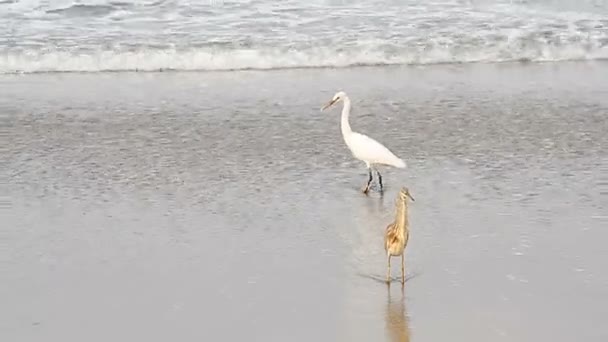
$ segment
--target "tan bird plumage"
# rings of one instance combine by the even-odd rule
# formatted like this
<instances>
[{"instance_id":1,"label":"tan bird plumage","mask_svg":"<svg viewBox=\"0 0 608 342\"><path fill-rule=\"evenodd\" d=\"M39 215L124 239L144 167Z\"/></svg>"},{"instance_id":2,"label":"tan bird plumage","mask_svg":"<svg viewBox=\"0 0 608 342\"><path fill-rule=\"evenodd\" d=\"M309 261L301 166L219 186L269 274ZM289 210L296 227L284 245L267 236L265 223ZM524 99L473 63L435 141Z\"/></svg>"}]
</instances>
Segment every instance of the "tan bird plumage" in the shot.
<instances>
[{"instance_id":1,"label":"tan bird plumage","mask_svg":"<svg viewBox=\"0 0 608 342\"><path fill-rule=\"evenodd\" d=\"M388 265L387 270L387 282L390 282L390 265L391 257L396 256L401 256L402 283L405 283L404 264L404 250L407 245L409 237L408 202L408 196L413 202L414 199L409 192L409 188L402 187L397 198L396 205L396 216L394 222L393 222L387 226L384 240L385 250L387 254Z\"/></svg>"}]
</instances>

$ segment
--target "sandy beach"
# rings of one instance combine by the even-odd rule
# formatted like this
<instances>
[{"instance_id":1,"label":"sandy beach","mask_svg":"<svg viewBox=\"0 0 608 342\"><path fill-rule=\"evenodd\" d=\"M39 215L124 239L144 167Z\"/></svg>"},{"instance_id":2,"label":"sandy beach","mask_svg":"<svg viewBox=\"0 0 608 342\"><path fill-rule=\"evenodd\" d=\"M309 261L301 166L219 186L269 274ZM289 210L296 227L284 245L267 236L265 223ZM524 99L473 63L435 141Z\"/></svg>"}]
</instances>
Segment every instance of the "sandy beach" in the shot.
<instances>
[{"instance_id":1,"label":"sandy beach","mask_svg":"<svg viewBox=\"0 0 608 342\"><path fill-rule=\"evenodd\" d=\"M2 211L0 313L0 329L3 341L229 341L247 339L259 341L573 341L599 342L608 340L603 318L608 317L608 276L605 272L608 208L605 178L608 162L608 62L575 62L571 63L468 64L334 69L302 69L267 71L0 75L0 108L7 120L2 172L9 209ZM408 162L406 170L382 169L387 191L366 196L358 191L366 180L365 165L353 159L340 136L338 107L324 113L318 110L340 89L353 99L352 128L376 138ZM382 242L383 230L392 219L397 190L405 184L417 200L410 206L411 235L406 254L406 287L395 281L389 288L383 281L386 263ZM400 275L395 262L392 275Z\"/></svg>"}]
</instances>

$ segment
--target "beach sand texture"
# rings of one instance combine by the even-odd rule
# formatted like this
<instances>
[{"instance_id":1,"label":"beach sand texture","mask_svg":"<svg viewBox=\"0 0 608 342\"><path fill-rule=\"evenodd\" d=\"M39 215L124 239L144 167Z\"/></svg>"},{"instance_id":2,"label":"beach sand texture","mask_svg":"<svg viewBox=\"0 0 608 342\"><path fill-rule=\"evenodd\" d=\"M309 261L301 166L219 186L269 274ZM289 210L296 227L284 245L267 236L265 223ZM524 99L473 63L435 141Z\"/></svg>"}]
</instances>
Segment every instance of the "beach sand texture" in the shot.
<instances>
[{"instance_id":1,"label":"beach sand texture","mask_svg":"<svg viewBox=\"0 0 608 342\"><path fill-rule=\"evenodd\" d=\"M235 341L405 341L608 341L604 320L608 317L607 228L608 110L608 63L599 62L482 64L267 71L2 75L0 109L5 118L2 177L6 179L0 241L0 334L2 341ZM352 128L380 140L409 164L406 170L384 169L385 195L359 193L367 177L364 164L351 158L339 131L339 110L318 111L339 89L347 92L353 101ZM406 255L406 289L395 281L388 290L384 280L386 261L382 244L383 230L392 219L396 193L401 186L408 186L416 200L410 207L411 233Z\"/></svg>"}]
</instances>

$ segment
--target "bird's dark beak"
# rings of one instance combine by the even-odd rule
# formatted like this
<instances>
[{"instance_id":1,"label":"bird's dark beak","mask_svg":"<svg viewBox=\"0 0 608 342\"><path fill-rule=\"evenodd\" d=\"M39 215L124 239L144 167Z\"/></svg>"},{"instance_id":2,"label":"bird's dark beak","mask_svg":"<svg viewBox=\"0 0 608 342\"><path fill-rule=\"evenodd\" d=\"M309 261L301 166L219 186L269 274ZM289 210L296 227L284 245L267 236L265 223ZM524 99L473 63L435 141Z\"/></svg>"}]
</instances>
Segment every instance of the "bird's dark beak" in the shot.
<instances>
[{"instance_id":1,"label":"bird's dark beak","mask_svg":"<svg viewBox=\"0 0 608 342\"><path fill-rule=\"evenodd\" d=\"M321 108L321 112L322 111L330 107L337 102L337 99L332 99L331 101L326 104L326 105Z\"/></svg>"},{"instance_id":2,"label":"bird's dark beak","mask_svg":"<svg viewBox=\"0 0 608 342\"><path fill-rule=\"evenodd\" d=\"M412 201L415 201L411 194L408 192L407 195Z\"/></svg>"}]
</instances>

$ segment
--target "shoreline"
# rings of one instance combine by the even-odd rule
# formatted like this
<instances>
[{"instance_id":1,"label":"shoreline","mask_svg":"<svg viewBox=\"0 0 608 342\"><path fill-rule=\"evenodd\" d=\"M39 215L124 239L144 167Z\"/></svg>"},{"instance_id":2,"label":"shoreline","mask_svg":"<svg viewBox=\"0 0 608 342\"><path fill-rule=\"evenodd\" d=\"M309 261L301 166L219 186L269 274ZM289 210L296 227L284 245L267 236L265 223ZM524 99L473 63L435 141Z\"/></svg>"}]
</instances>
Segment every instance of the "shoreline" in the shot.
<instances>
[{"instance_id":1,"label":"shoreline","mask_svg":"<svg viewBox=\"0 0 608 342\"><path fill-rule=\"evenodd\" d=\"M523 60L491 61L436 62L432 63L388 63L366 64L357 64L342 66L305 66L258 68L251 67L243 68L211 69L170 69L140 70L136 69L132 70L114 70L114 69L90 71L68 70L23 72L19 71L7 72L0 72L0 77L9 76L44 75L87 74L148 74L167 73L171 74L194 73L219 73L242 72L271 72L307 70L349 70L364 69L387 68L417 68L451 66L486 66L490 65L501 66L520 66L543 65L570 64L604 64L608 65L608 58L599 58L595 59L572 59L539 61Z\"/></svg>"}]
</instances>

